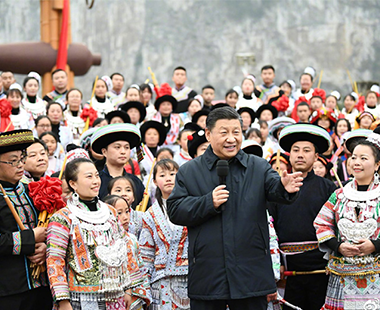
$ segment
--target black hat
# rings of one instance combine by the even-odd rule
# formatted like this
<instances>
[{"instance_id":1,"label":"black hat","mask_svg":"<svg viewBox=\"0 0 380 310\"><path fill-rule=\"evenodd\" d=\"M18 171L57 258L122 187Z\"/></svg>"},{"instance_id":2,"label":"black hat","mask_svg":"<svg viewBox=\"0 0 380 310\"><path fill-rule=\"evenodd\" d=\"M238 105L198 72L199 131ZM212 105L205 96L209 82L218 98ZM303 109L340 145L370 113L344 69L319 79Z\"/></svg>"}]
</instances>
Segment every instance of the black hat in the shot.
<instances>
[{"instance_id":1,"label":"black hat","mask_svg":"<svg viewBox=\"0 0 380 310\"><path fill-rule=\"evenodd\" d=\"M261 114L264 110L268 110L272 113L273 119L277 118L278 114L278 112L276 108L270 104L263 104L257 109L256 114L257 118L260 119Z\"/></svg>"},{"instance_id":2,"label":"black hat","mask_svg":"<svg viewBox=\"0 0 380 310\"><path fill-rule=\"evenodd\" d=\"M159 134L159 140L158 144L159 146L163 144L165 142L167 133L167 129L166 128L161 122L155 121L151 120L153 121L148 121L142 124L140 128L141 135L142 139L142 142L145 143L145 135L146 131L150 128L153 128L157 130Z\"/></svg>"},{"instance_id":3,"label":"black hat","mask_svg":"<svg viewBox=\"0 0 380 310\"><path fill-rule=\"evenodd\" d=\"M224 107L228 107L229 105L226 103L220 102L222 103L216 103L218 104L211 105L211 111L215 110L215 109Z\"/></svg>"},{"instance_id":4,"label":"black hat","mask_svg":"<svg viewBox=\"0 0 380 310\"><path fill-rule=\"evenodd\" d=\"M243 107L241 108L237 111L240 116L242 114L240 113L246 112L250 114L251 120L251 124L253 123L256 117L256 114L253 109L252 109L248 107Z\"/></svg>"},{"instance_id":5,"label":"black hat","mask_svg":"<svg viewBox=\"0 0 380 310\"><path fill-rule=\"evenodd\" d=\"M280 153L279 160L281 162L285 163L286 165L290 165L290 164L289 156L288 155L284 153ZM277 160L277 152L273 154L272 155L270 158L269 163L271 164Z\"/></svg>"},{"instance_id":6,"label":"black hat","mask_svg":"<svg viewBox=\"0 0 380 310\"><path fill-rule=\"evenodd\" d=\"M202 128L201 130L195 132L190 136L188 136L188 143L187 141L188 148L188 152L191 157L194 158L197 152L198 147L202 144L207 142L205 132Z\"/></svg>"},{"instance_id":7,"label":"black hat","mask_svg":"<svg viewBox=\"0 0 380 310\"><path fill-rule=\"evenodd\" d=\"M320 161L325 167L327 172L329 172L333 166L334 165L330 162L328 160L325 156L321 155L318 155L318 157L317 161Z\"/></svg>"},{"instance_id":8,"label":"black hat","mask_svg":"<svg viewBox=\"0 0 380 310\"><path fill-rule=\"evenodd\" d=\"M143 122L146 116L146 109L142 102L136 101L129 101L119 107L119 109L124 111L127 112L130 108L134 108L138 109L140 113L140 117L139 121L140 123Z\"/></svg>"},{"instance_id":9,"label":"black hat","mask_svg":"<svg viewBox=\"0 0 380 310\"><path fill-rule=\"evenodd\" d=\"M259 157L262 157L263 155L263 151L262 147L259 143L254 140L244 140L242 143L241 149L246 153L255 155Z\"/></svg>"},{"instance_id":10,"label":"black hat","mask_svg":"<svg viewBox=\"0 0 380 310\"><path fill-rule=\"evenodd\" d=\"M195 113L192 117L192 123L197 123L198 119L202 116L209 116L207 115L211 112L208 110L206 110L202 109Z\"/></svg>"},{"instance_id":11,"label":"black hat","mask_svg":"<svg viewBox=\"0 0 380 310\"><path fill-rule=\"evenodd\" d=\"M173 111L175 111L177 107L178 103L178 102L173 96L169 95L164 95L158 98L157 98L154 104L155 107L158 112L160 104L166 101L170 102L172 105Z\"/></svg>"},{"instance_id":12,"label":"black hat","mask_svg":"<svg viewBox=\"0 0 380 310\"><path fill-rule=\"evenodd\" d=\"M193 122L188 122L190 123L186 123L184 127L184 129L187 129L193 131L198 131L203 129L200 126Z\"/></svg>"},{"instance_id":13,"label":"black hat","mask_svg":"<svg viewBox=\"0 0 380 310\"><path fill-rule=\"evenodd\" d=\"M131 123L131 122L130 118L128 114L122 110L115 110L110 112L105 115L105 118L108 122L110 124L112 119L115 117L120 117L123 121L125 123Z\"/></svg>"},{"instance_id":14,"label":"black hat","mask_svg":"<svg viewBox=\"0 0 380 310\"><path fill-rule=\"evenodd\" d=\"M328 150L331 142L329 133L323 128L315 125L309 124L303 124L300 123L287 126L281 131L279 139L279 144L284 151L290 152L291 148L293 144L299 141L308 141L314 144L317 148L316 152L322 154Z\"/></svg>"},{"instance_id":15,"label":"black hat","mask_svg":"<svg viewBox=\"0 0 380 310\"><path fill-rule=\"evenodd\" d=\"M32 144L34 143L34 138L32 130L20 129L16 130L4 132L0 133L0 154L3 154L8 152L21 150L22 151L26 149Z\"/></svg>"},{"instance_id":16,"label":"black hat","mask_svg":"<svg viewBox=\"0 0 380 310\"><path fill-rule=\"evenodd\" d=\"M371 130L367 129L357 129L350 132L349 132L348 136L344 142L347 149L350 153L352 153L354 148L356 145L358 141L365 140L372 132Z\"/></svg>"},{"instance_id":17,"label":"black hat","mask_svg":"<svg viewBox=\"0 0 380 310\"><path fill-rule=\"evenodd\" d=\"M101 154L103 148L106 148L110 144L117 141L127 141L130 145L131 149L140 145L140 141L141 137L140 131L136 125L132 124L122 123L124 124L111 124L102 127L96 130L93 134L91 138L91 147L94 152Z\"/></svg>"}]
</instances>

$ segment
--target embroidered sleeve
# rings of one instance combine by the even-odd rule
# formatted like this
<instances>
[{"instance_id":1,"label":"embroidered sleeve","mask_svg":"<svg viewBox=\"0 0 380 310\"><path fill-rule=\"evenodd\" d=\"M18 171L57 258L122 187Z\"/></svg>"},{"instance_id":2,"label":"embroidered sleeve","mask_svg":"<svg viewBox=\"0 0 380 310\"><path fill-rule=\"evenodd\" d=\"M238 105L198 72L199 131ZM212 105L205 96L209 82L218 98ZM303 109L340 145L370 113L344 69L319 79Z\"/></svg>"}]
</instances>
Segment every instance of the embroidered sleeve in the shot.
<instances>
[{"instance_id":1,"label":"embroidered sleeve","mask_svg":"<svg viewBox=\"0 0 380 310\"><path fill-rule=\"evenodd\" d=\"M134 288L133 287L132 293L135 299L143 299L147 305L148 307L152 300L152 298L150 289L150 285L148 275L146 274L141 273L142 275L142 283ZM136 253L136 258L138 266L141 272L144 270L144 262L142 258L141 250L138 243L136 241L136 249L135 247Z\"/></svg>"},{"instance_id":2,"label":"embroidered sleeve","mask_svg":"<svg viewBox=\"0 0 380 310\"><path fill-rule=\"evenodd\" d=\"M27 230L5 233L0 234L0 255L30 255L34 253L35 249L35 243L34 234L33 230L25 229Z\"/></svg>"},{"instance_id":3,"label":"embroidered sleeve","mask_svg":"<svg viewBox=\"0 0 380 310\"><path fill-rule=\"evenodd\" d=\"M128 271L130 275L131 283L130 288L136 287L137 286L141 284L143 280L142 273L139 267L136 253L137 253L136 249L137 241L135 237L133 235L127 234L127 239L126 237L127 242L128 260Z\"/></svg>"},{"instance_id":4,"label":"embroidered sleeve","mask_svg":"<svg viewBox=\"0 0 380 310\"><path fill-rule=\"evenodd\" d=\"M13 249L12 254L15 255L19 255L21 251L21 236L20 232L14 232L12 233L13 241Z\"/></svg>"},{"instance_id":5,"label":"embroidered sleeve","mask_svg":"<svg viewBox=\"0 0 380 310\"><path fill-rule=\"evenodd\" d=\"M314 221L314 226L316 230L317 238L319 243L322 243L332 238L337 237L335 233L335 227L336 227L334 207L337 202L337 191L335 191L321 209L319 213Z\"/></svg>"},{"instance_id":6,"label":"embroidered sleeve","mask_svg":"<svg viewBox=\"0 0 380 310\"><path fill-rule=\"evenodd\" d=\"M141 253L141 258L143 262L143 274L147 275L150 280L152 274L153 274L154 269L155 249L155 242L153 236L153 232L151 228L146 222L144 218L143 220L143 224L141 232L139 241ZM148 213L145 214L148 215Z\"/></svg>"},{"instance_id":7,"label":"embroidered sleeve","mask_svg":"<svg viewBox=\"0 0 380 310\"><path fill-rule=\"evenodd\" d=\"M69 289L65 271L66 263L66 251L68 246L70 229L69 230L69 225L61 215L55 214L51 219L48 226L47 247L47 271L49 278L52 293L53 297L56 301L70 299Z\"/></svg>"}]
</instances>

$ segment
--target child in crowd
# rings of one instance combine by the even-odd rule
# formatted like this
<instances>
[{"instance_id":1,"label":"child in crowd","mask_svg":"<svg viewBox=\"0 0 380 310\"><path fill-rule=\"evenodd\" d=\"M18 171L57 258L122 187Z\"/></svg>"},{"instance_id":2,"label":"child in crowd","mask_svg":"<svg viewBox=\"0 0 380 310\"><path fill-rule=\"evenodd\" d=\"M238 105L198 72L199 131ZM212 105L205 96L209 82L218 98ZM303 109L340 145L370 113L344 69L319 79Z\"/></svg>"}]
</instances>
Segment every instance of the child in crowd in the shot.
<instances>
[{"instance_id":1,"label":"child in crowd","mask_svg":"<svg viewBox=\"0 0 380 310\"><path fill-rule=\"evenodd\" d=\"M160 148L157 153L157 161L159 161L164 159L168 159L173 160L174 158L174 153L170 148L164 147L162 148Z\"/></svg>"},{"instance_id":2,"label":"child in crowd","mask_svg":"<svg viewBox=\"0 0 380 310\"><path fill-rule=\"evenodd\" d=\"M346 119L342 118L344 119L338 119L336 123L334 128L334 132L339 139L341 139L343 134L349 131L351 131L351 126L350 122Z\"/></svg>"},{"instance_id":3,"label":"child in crowd","mask_svg":"<svg viewBox=\"0 0 380 310\"><path fill-rule=\"evenodd\" d=\"M178 163L179 167L180 166L192 159L188 152L187 141L188 143L188 135L192 135L193 131L189 129L184 129L180 131L178 139L178 143L180 147L180 152L174 155L174 161Z\"/></svg>"},{"instance_id":4,"label":"child in crowd","mask_svg":"<svg viewBox=\"0 0 380 310\"><path fill-rule=\"evenodd\" d=\"M49 164L46 173L46 175L50 176L54 173L61 170L62 166L65 156L65 151L62 145L59 143L57 135L53 132L49 131L45 132L40 135L40 139L47 145L48 149Z\"/></svg>"},{"instance_id":5,"label":"child in crowd","mask_svg":"<svg viewBox=\"0 0 380 310\"><path fill-rule=\"evenodd\" d=\"M205 132L202 128L191 135L192 136L188 136L188 149L189 155L193 158L195 158L201 156L205 152L207 148L210 144L210 142L208 142L206 138Z\"/></svg>"},{"instance_id":6,"label":"child in crowd","mask_svg":"<svg viewBox=\"0 0 380 310\"><path fill-rule=\"evenodd\" d=\"M207 85L202 88L202 92L201 96L203 97L204 101L204 106L210 108L211 108L212 102L214 100L215 96L215 89L214 87L210 85Z\"/></svg>"},{"instance_id":7,"label":"child in crowd","mask_svg":"<svg viewBox=\"0 0 380 310\"><path fill-rule=\"evenodd\" d=\"M331 174L330 173L330 169L331 169L333 165L330 163L326 157L322 155L318 155L318 157L317 161L314 162L313 167L314 173L318 176L332 180Z\"/></svg>"},{"instance_id":8,"label":"child in crowd","mask_svg":"<svg viewBox=\"0 0 380 310\"><path fill-rule=\"evenodd\" d=\"M182 120L183 124L186 124L192 121L192 117L205 106L203 106L204 101L202 96L198 95L193 98L189 99L188 109L187 112L184 112L179 114Z\"/></svg>"},{"instance_id":9,"label":"child in crowd","mask_svg":"<svg viewBox=\"0 0 380 310\"><path fill-rule=\"evenodd\" d=\"M237 91L233 89L229 89L231 90L228 90L225 96L225 102L230 106L235 109L236 107L236 105L239 99L239 96Z\"/></svg>"},{"instance_id":10,"label":"child in crowd","mask_svg":"<svg viewBox=\"0 0 380 310\"><path fill-rule=\"evenodd\" d=\"M129 271L132 283L132 303L129 309L138 310L142 310L145 304L149 306L151 301L149 287L148 282L142 272L143 264L139 247L138 241L135 235L129 233L129 227L131 212L130 204L123 197L115 195L110 195L105 197L104 202L112 206L116 209L118 216L118 220L126 232L127 247L128 255L128 271ZM119 302L117 305L113 304L112 307L106 308L110 310L126 310L125 303Z\"/></svg>"},{"instance_id":11,"label":"child in crowd","mask_svg":"<svg viewBox=\"0 0 380 310\"><path fill-rule=\"evenodd\" d=\"M168 159L157 162L154 168L153 179L157 187L156 196L157 200L148 211L144 214L143 221L143 226L139 241L142 258L144 262L144 270L148 278L152 294L152 303L150 309L156 310L189 309L190 305L190 301L187 295L187 281L188 269L187 252L188 248L187 229L186 227L176 225L170 222L167 212L166 201L174 187L176 174L179 168L177 163Z\"/></svg>"},{"instance_id":12,"label":"child in crowd","mask_svg":"<svg viewBox=\"0 0 380 310\"><path fill-rule=\"evenodd\" d=\"M128 205L132 206L135 201L135 186L133 181L130 177L126 176L119 176L114 178L109 182L108 187L108 191L111 195L115 195L119 196L123 198L127 201ZM142 226L142 213L131 208L130 212L131 214L130 222L128 232L135 235L138 238L140 234ZM135 205L138 203L137 201Z\"/></svg>"},{"instance_id":13,"label":"child in crowd","mask_svg":"<svg viewBox=\"0 0 380 310\"><path fill-rule=\"evenodd\" d=\"M254 121L256 117L256 115L252 108L244 107L242 108L241 108L237 111L238 113L241 117L242 121L242 130L243 134L247 134L246 133L249 129Z\"/></svg>"},{"instance_id":14,"label":"child in crowd","mask_svg":"<svg viewBox=\"0 0 380 310\"><path fill-rule=\"evenodd\" d=\"M153 96L153 92L152 89L149 84L141 84L140 86L142 101L146 109L146 119L148 120L152 119L153 115L157 112L154 106Z\"/></svg>"},{"instance_id":15,"label":"child in crowd","mask_svg":"<svg viewBox=\"0 0 380 310\"><path fill-rule=\"evenodd\" d=\"M297 106L296 110L297 112L297 117L301 123L308 123L311 113L309 104L306 102L300 102Z\"/></svg>"},{"instance_id":16,"label":"child in crowd","mask_svg":"<svg viewBox=\"0 0 380 310\"><path fill-rule=\"evenodd\" d=\"M257 142L261 145L262 145L263 139L262 140L262 135L260 130L256 128L251 128L247 131L246 135L246 139L249 140L253 140Z\"/></svg>"},{"instance_id":17,"label":"child in crowd","mask_svg":"<svg viewBox=\"0 0 380 310\"><path fill-rule=\"evenodd\" d=\"M356 117L355 122L354 130L359 128L362 129L371 129L372 124L375 122L375 117L369 112L365 111L361 113Z\"/></svg>"}]
</instances>

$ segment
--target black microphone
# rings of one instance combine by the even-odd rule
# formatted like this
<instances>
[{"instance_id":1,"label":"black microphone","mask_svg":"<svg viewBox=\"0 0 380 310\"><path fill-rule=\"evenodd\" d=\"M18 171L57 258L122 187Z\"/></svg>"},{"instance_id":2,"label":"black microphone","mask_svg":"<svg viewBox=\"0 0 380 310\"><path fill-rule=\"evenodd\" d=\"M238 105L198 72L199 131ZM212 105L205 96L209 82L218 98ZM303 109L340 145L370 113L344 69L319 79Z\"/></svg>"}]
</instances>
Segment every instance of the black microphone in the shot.
<instances>
[{"instance_id":1,"label":"black microphone","mask_svg":"<svg viewBox=\"0 0 380 310\"><path fill-rule=\"evenodd\" d=\"M217 174L219 177L219 185L226 185L226 178L229 172L229 168L228 161L226 160L219 160L216 165L216 168ZM225 209L225 204L224 202L221 206L221 210L224 211Z\"/></svg>"}]
</instances>

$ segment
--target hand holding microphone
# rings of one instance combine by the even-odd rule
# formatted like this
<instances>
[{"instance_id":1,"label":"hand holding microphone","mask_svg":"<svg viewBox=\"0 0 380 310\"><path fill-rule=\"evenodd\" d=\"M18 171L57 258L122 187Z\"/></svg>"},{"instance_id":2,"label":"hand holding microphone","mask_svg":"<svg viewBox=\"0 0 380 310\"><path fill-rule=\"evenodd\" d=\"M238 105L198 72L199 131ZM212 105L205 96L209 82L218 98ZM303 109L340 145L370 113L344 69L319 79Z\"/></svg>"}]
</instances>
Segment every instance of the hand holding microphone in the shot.
<instances>
[{"instance_id":1,"label":"hand holding microphone","mask_svg":"<svg viewBox=\"0 0 380 310\"><path fill-rule=\"evenodd\" d=\"M219 183L220 185L215 188L212 193L214 207L217 209L221 206L222 212L225 208L225 202L227 202L229 196L229 192L226 188L226 178L229 172L229 170L228 161L224 160L219 160L216 165L217 175L218 173L219 179Z\"/></svg>"}]
</instances>

